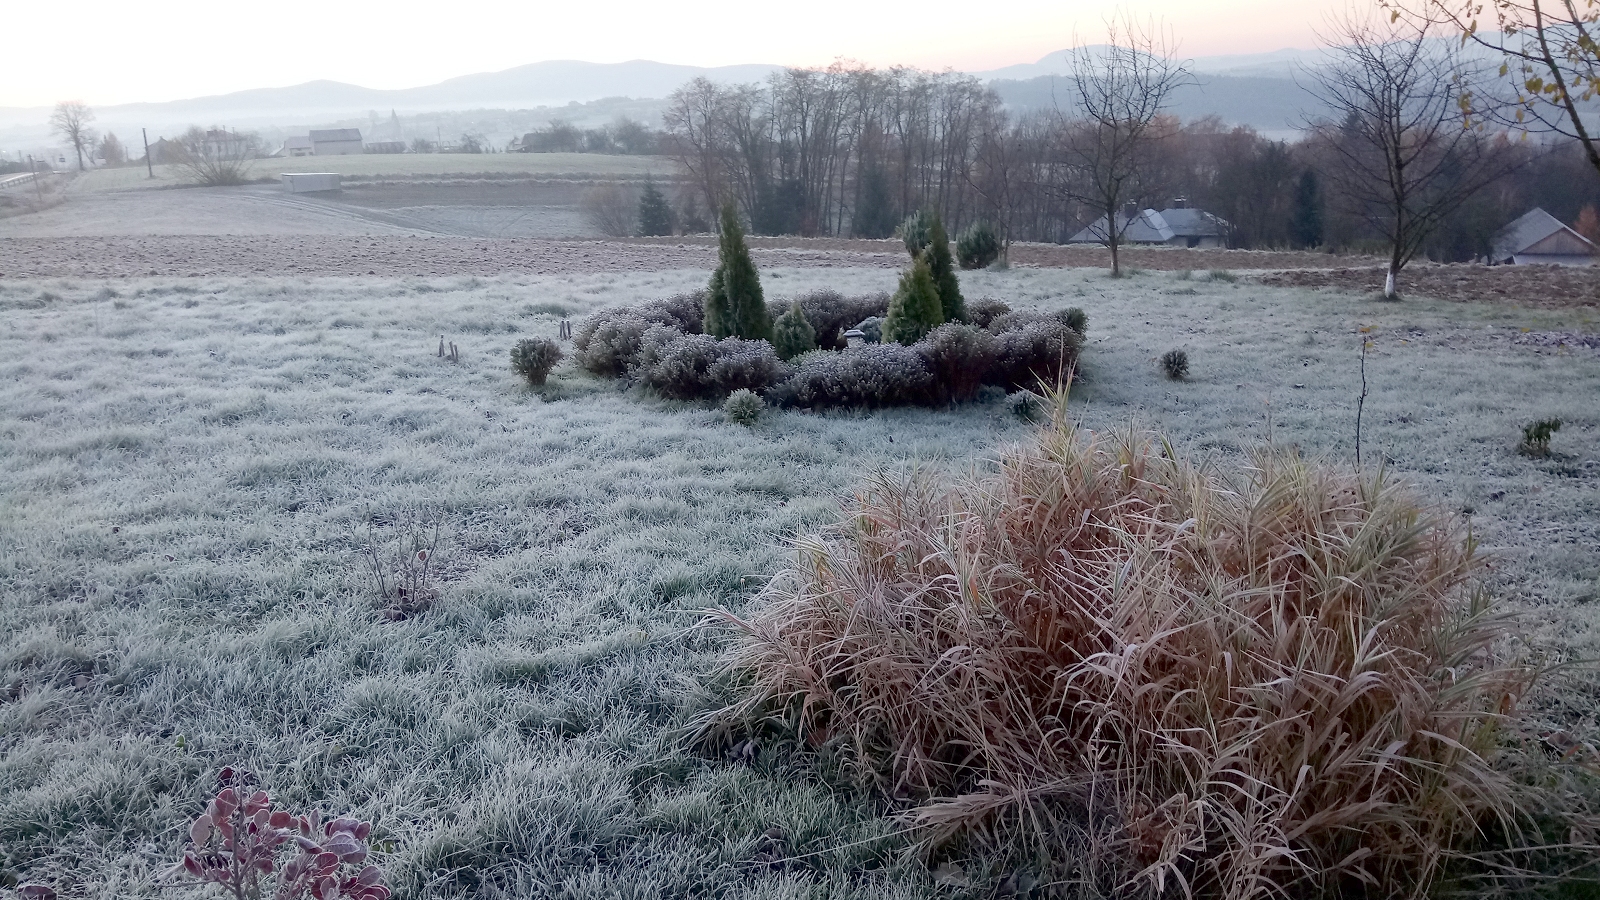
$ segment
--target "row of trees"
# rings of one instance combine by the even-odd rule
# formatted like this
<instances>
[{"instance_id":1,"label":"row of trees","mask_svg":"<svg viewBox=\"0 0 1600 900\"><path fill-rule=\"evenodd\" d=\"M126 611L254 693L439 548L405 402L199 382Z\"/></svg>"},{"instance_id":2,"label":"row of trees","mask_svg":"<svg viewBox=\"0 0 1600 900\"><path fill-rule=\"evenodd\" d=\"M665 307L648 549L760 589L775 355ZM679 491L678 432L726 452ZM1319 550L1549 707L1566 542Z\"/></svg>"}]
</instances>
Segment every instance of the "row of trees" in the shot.
<instances>
[{"instance_id":1,"label":"row of trees","mask_svg":"<svg viewBox=\"0 0 1600 900\"><path fill-rule=\"evenodd\" d=\"M756 232L885 237L910 209L939 209L954 231L979 218L995 223L1004 240L1062 241L1091 221L1124 222L1123 210L1185 197L1228 221L1230 246L1337 246L1387 251L1392 276L1419 253L1452 260L1482 256L1495 229L1534 202L1576 203L1575 191L1551 191L1551 182L1570 172L1574 146L1594 155L1576 111L1565 129L1556 113L1570 106L1574 86L1593 89L1580 65L1554 89L1551 78L1528 74L1530 51L1523 49L1523 66L1495 70L1462 53L1461 30L1453 32L1436 2L1409 15L1350 18L1328 34L1333 62L1309 74L1318 93L1337 113L1328 120L1307 123L1306 137L1291 145L1210 120L1182 124L1166 113L1168 97L1190 78L1162 34L1123 23L1114 25L1109 46L1078 52L1055 110L1017 116L1004 109L995 93L968 76L845 65L775 73L765 85L723 86L699 79L671 97L664 148L678 161L691 201L707 209L732 199ZM1115 256L1122 229L1110 228L1104 238ZM1595 171L1577 172L1584 184L1595 185ZM1547 53L1543 58L1559 73L1564 63Z\"/></svg>"}]
</instances>

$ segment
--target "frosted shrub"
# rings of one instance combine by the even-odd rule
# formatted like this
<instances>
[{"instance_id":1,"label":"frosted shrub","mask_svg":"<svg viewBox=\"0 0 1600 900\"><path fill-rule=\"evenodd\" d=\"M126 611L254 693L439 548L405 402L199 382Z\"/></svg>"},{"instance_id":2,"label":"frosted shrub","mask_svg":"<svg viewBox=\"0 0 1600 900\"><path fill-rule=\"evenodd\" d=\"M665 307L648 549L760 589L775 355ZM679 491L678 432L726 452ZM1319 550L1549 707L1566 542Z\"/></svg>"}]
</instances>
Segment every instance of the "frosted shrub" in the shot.
<instances>
[{"instance_id":1,"label":"frosted shrub","mask_svg":"<svg viewBox=\"0 0 1600 900\"><path fill-rule=\"evenodd\" d=\"M1054 317L1047 317L998 334L994 337L994 361L985 381L1011 389L1051 387L1066 380L1068 374L1075 369L1082 340L1081 336Z\"/></svg>"},{"instance_id":2,"label":"frosted shrub","mask_svg":"<svg viewBox=\"0 0 1600 900\"><path fill-rule=\"evenodd\" d=\"M981 298L968 305L968 314L971 324L981 328L989 329L996 319L1011 312L1011 307L1002 301L991 298Z\"/></svg>"},{"instance_id":3,"label":"frosted shrub","mask_svg":"<svg viewBox=\"0 0 1600 900\"><path fill-rule=\"evenodd\" d=\"M824 349L841 350L847 346L842 334L866 318L886 315L890 297L886 293L848 298L834 290L822 289L795 298L805 318L812 325L817 345ZM773 303L772 311L775 318L786 310Z\"/></svg>"},{"instance_id":4,"label":"frosted shrub","mask_svg":"<svg viewBox=\"0 0 1600 900\"><path fill-rule=\"evenodd\" d=\"M189 828L190 843L180 864L168 874L184 873L203 883L217 884L235 900L307 900L386 900L391 893L378 866L365 863L369 852L366 844L372 824L343 816L323 823L318 812L296 816L275 807L271 797L260 789L246 794L245 777L228 766L219 775L220 790Z\"/></svg>"},{"instance_id":5,"label":"frosted shrub","mask_svg":"<svg viewBox=\"0 0 1600 900\"><path fill-rule=\"evenodd\" d=\"M693 334L677 336L654 352L655 357L651 364L639 370L642 383L667 397L684 400L720 398L738 389L764 390L787 375L788 371L768 342L728 338L720 341L709 335Z\"/></svg>"},{"instance_id":6,"label":"frosted shrub","mask_svg":"<svg viewBox=\"0 0 1600 900\"><path fill-rule=\"evenodd\" d=\"M914 346L922 356L936 380L942 401L950 402L966 402L976 397L994 361L994 335L973 326L956 323L949 323L932 330L925 339Z\"/></svg>"},{"instance_id":7,"label":"frosted shrub","mask_svg":"<svg viewBox=\"0 0 1600 900\"><path fill-rule=\"evenodd\" d=\"M765 403L758 394L748 389L742 388L731 393L721 408L727 418L731 422L749 427L754 425L758 421L765 407Z\"/></svg>"},{"instance_id":8,"label":"frosted shrub","mask_svg":"<svg viewBox=\"0 0 1600 900\"><path fill-rule=\"evenodd\" d=\"M539 386L545 384L548 374L563 357L563 353L556 341L546 338L520 340L510 351L512 369L525 378L531 386Z\"/></svg>"},{"instance_id":9,"label":"frosted shrub","mask_svg":"<svg viewBox=\"0 0 1600 900\"><path fill-rule=\"evenodd\" d=\"M875 344L831 354L806 354L797 372L786 381L773 388L769 395L777 405L808 407L879 407L903 405L928 405L938 402L938 383L923 357L916 348L891 343Z\"/></svg>"},{"instance_id":10,"label":"frosted shrub","mask_svg":"<svg viewBox=\"0 0 1600 900\"><path fill-rule=\"evenodd\" d=\"M589 317L575 333L573 340L576 351L576 360L583 368L597 375L608 377L619 377L631 368L639 351L642 338L652 323L630 309L603 310Z\"/></svg>"}]
</instances>

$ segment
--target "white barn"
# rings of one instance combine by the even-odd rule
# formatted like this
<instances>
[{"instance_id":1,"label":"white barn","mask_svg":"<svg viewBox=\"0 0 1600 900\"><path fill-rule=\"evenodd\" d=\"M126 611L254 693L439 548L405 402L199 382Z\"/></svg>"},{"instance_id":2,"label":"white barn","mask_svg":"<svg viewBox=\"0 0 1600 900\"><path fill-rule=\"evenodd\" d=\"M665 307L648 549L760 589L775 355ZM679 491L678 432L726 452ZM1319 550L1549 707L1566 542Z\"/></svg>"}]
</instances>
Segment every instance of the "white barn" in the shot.
<instances>
[{"instance_id":1,"label":"white barn","mask_svg":"<svg viewBox=\"0 0 1600 900\"><path fill-rule=\"evenodd\" d=\"M362 154L364 150L363 140L359 129L352 128L311 130L308 138L312 146L312 155L321 156Z\"/></svg>"},{"instance_id":2,"label":"white barn","mask_svg":"<svg viewBox=\"0 0 1600 900\"><path fill-rule=\"evenodd\" d=\"M1495 264L1551 264L1569 266L1591 266L1596 264L1597 248L1594 243L1540 208L1535 208L1500 230L1493 238L1490 263Z\"/></svg>"}]
</instances>

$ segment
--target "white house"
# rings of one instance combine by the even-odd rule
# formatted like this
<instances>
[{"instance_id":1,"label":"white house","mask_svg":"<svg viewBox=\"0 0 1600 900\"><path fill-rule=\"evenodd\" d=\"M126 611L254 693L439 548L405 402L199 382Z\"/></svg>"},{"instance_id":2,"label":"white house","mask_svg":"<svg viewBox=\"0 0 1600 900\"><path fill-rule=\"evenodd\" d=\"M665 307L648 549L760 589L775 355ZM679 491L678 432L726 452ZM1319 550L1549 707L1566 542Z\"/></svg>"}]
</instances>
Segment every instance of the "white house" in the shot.
<instances>
[{"instance_id":1,"label":"white house","mask_svg":"<svg viewBox=\"0 0 1600 900\"><path fill-rule=\"evenodd\" d=\"M359 129L351 128L311 130L308 138L312 146L312 155L320 156L339 155L355 155L364 153L363 141Z\"/></svg>"},{"instance_id":2,"label":"white house","mask_svg":"<svg viewBox=\"0 0 1600 900\"><path fill-rule=\"evenodd\" d=\"M1594 243L1540 208L1535 208L1498 231L1492 242L1491 264L1551 264L1569 266L1591 266L1596 264L1597 247Z\"/></svg>"},{"instance_id":3,"label":"white house","mask_svg":"<svg viewBox=\"0 0 1600 900\"><path fill-rule=\"evenodd\" d=\"M303 157L313 155L314 149L310 136L289 136L285 140L281 149L275 155L281 157Z\"/></svg>"},{"instance_id":4,"label":"white house","mask_svg":"<svg viewBox=\"0 0 1600 900\"><path fill-rule=\"evenodd\" d=\"M1227 222L1212 214L1189 207L1181 197L1161 212L1148 208L1135 212L1118 213L1116 224L1121 243L1207 249L1226 247ZM1107 216L1102 216L1069 239L1068 243L1105 244L1110 236Z\"/></svg>"}]
</instances>

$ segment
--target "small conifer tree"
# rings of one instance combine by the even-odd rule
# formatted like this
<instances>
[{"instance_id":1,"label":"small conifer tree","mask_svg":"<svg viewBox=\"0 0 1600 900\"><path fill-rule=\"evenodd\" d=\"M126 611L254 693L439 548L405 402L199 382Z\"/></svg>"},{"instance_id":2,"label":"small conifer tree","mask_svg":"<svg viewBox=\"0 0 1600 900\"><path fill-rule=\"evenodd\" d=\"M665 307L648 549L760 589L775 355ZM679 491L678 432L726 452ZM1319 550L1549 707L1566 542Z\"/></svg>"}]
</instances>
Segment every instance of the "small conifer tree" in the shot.
<instances>
[{"instance_id":1,"label":"small conifer tree","mask_svg":"<svg viewBox=\"0 0 1600 900\"><path fill-rule=\"evenodd\" d=\"M927 258L928 254L924 253L916 257L912 267L901 275L899 286L891 301L883 326L883 340L911 345L922 339L927 333L946 321L940 299Z\"/></svg>"},{"instance_id":2,"label":"small conifer tree","mask_svg":"<svg viewBox=\"0 0 1600 900\"><path fill-rule=\"evenodd\" d=\"M897 230L906 248L909 255L915 258L925 250L929 242L929 231L930 225L928 213L924 210L919 209L906 217Z\"/></svg>"},{"instance_id":3,"label":"small conifer tree","mask_svg":"<svg viewBox=\"0 0 1600 900\"><path fill-rule=\"evenodd\" d=\"M672 232L673 213L667 198L654 183L652 178L647 178L640 202L638 233L643 236L670 236Z\"/></svg>"},{"instance_id":4,"label":"small conifer tree","mask_svg":"<svg viewBox=\"0 0 1600 900\"><path fill-rule=\"evenodd\" d=\"M814 328L805 317L799 302L795 301L789 310L775 321L773 328L773 344L778 356L786 360L817 348Z\"/></svg>"},{"instance_id":5,"label":"small conifer tree","mask_svg":"<svg viewBox=\"0 0 1600 900\"><path fill-rule=\"evenodd\" d=\"M745 243L743 230L733 205L730 201L722 208L719 239L719 264L711 279L705 304L704 332L720 338L733 336L749 340L772 340L772 322L765 303L758 274Z\"/></svg>"},{"instance_id":6,"label":"small conifer tree","mask_svg":"<svg viewBox=\"0 0 1600 900\"><path fill-rule=\"evenodd\" d=\"M929 217L928 235L929 239L925 252L931 273L937 289L944 317L944 321L966 321L967 313L955 269L955 265L950 249L950 242L937 213L931 213Z\"/></svg>"},{"instance_id":7,"label":"small conifer tree","mask_svg":"<svg viewBox=\"0 0 1600 900\"><path fill-rule=\"evenodd\" d=\"M1298 248L1313 248L1322 244L1324 239L1324 204L1317 176L1313 170L1307 168L1298 179L1294 192L1290 226L1290 237Z\"/></svg>"}]
</instances>

